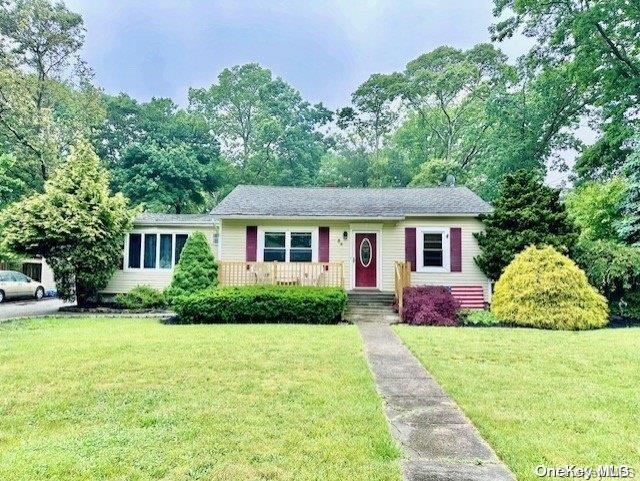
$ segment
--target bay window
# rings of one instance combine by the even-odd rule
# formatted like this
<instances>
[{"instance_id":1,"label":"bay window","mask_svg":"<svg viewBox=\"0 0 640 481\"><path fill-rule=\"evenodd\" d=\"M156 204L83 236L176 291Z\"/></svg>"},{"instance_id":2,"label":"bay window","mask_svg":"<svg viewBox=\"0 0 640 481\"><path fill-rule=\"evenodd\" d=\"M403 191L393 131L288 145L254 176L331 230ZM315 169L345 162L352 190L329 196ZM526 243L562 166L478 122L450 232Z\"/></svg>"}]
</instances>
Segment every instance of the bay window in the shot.
<instances>
[{"instance_id":1,"label":"bay window","mask_svg":"<svg viewBox=\"0 0 640 481\"><path fill-rule=\"evenodd\" d=\"M313 262L317 257L317 230L294 229L290 230L273 228L275 229L260 229L259 242L259 253L258 260L266 262Z\"/></svg>"},{"instance_id":2,"label":"bay window","mask_svg":"<svg viewBox=\"0 0 640 481\"><path fill-rule=\"evenodd\" d=\"M437 227L417 228L416 250L417 271L428 272L449 272L450 268L450 250L449 229Z\"/></svg>"},{"instance_id":3,"label":"bay window","mask_svg":"<svg viewBox=\"0 0 640 481\"><path fill-rule=\"evenodd\" d=\"M126 269L171 269L177 264L188 235L182 233L134 232L128 234L125 244L125 249Z\"/></svg>"}]
</instances>

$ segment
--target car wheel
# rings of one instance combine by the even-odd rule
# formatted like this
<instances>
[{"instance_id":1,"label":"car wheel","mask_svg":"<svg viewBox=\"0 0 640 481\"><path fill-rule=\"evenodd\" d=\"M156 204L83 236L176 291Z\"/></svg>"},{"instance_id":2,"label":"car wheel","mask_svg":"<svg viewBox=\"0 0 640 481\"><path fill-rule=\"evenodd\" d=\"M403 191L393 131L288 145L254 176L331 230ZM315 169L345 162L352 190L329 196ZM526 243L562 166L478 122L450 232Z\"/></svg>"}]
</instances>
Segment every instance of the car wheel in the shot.
<instances>
[{"instance_id":1,"label":"car wheel","mask_svg":"<svg viewBox=\"0 0 640 481\"><path fill-rule=\"evenodd\" d=\"M38 287L36 290L35 294L35 298L38 300L41 300L44 296L44 290L42 287Z\"/></svg>"},{"instance_id":2,"label":"car wheel","mask_svg":"<svg viewBox=\"0 0 640 481\"><path fill-rule=\"evenodd\" d=\"M0 290L0 303L2 303L5 299L5 295L4 291Z\"/></svg>"}]
</instances>

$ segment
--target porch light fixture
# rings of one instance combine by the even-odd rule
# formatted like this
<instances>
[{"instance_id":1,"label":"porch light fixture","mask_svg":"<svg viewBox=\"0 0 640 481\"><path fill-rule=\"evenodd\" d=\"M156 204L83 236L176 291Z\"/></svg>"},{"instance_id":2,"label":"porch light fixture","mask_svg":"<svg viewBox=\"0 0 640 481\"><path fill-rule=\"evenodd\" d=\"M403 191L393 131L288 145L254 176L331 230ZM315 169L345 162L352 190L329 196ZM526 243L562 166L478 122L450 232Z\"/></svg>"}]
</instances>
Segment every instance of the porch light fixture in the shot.
<instances>
[{"instance_id":1,"label":"porch light fixture","mask_svg":"<svg viewBox=\"0 0 640 481\"><path fill-rule=\"evenodd\" d=\"M348 236L348 232L346 230L344 231L343 232L343 239L346 240L347 240Z\"/></svg>"}]
</instances>

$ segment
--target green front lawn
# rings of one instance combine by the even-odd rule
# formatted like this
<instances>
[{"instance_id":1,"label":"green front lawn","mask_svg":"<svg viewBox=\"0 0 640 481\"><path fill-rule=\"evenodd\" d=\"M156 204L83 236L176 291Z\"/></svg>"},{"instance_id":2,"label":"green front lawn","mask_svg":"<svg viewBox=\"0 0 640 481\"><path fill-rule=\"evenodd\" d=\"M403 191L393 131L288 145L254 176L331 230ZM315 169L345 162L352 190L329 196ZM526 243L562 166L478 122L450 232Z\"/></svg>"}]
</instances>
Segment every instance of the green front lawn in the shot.
<instances>
[{"instance_id":1,"label":"green front lawn","mask_svg":"<svg viewBox=\"0 0 640 481\"><path fill-rule=\"evenodd\" d=\"M603 464L625 464L635 467L636 477L640 475L640 329L608 329L586 332L567 332L498 328L449 328L397 326L396 331L443 387L458 403L501 457L515 472L519 480L541 479L532 473L535 466L542 464L552 467L570 464L588 467Z\"/></svg>"},{"instance_id":2,"label":"green front lawn","mask_svg":"<svg viewBox=\"0 0 640 481\"><path fill-rule=\"evenodd\" d=\"M359 336L355 326L237 325L198 325L164 326L150 319L47 319L10 322L0 327L0 480L94 480L105 479L132 480L154 479L175 480L399 480L399 453L391 438L363 355Z\"/></svg>"}]
</instances>

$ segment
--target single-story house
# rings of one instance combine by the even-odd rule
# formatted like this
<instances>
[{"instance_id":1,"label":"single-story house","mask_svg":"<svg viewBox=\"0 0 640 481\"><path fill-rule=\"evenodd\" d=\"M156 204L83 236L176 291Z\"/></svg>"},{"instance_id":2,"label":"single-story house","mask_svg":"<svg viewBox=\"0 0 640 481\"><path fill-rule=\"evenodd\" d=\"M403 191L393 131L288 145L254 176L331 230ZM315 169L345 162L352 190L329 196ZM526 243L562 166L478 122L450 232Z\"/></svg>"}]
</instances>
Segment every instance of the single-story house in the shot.
<instances>
[{"instance_id":1,"label":"single-story house","mask_svg":"<svg viewBox=\"0 0 640 481\"><path fill-rule=\"evenodd\" d=\"M446 285L465 305L480 307L491 298L491 283L473 261L479 250L474 234L484 229L478 215L490 213L492 207L466 187L394 188L275 187L240 185L229 194L208 215L143 213L135 219L134 228L125 239L122 264L103 292L107 294L126 292L137 285L149 285L161 289L169 285L173 271L188 235L195 230L204 231L219 262L219 281L225 285L262 284L341 285L348 290L374 290L393 293L396 289L398 266L401 262L409 271L410 285Z\"/></svg>"},{"instance_id":2,"label":"single-story house","mask_svg":"<svg viewBox=\"0 0 640 481\"><path fill-rule=\"evenodd\" d=\"M324 283L320 275L339 276L339 281L347 290L368 289L395 292L396 263L408 261L410 265L410 285L441 285L450 287L454 295L470 306L490 301L491 283L473 261L479 250L474 234L484 228L477 216L491 212L491 206L466 187L394 188L273 187L241 185L235 188L211 213L216 219L219 232L217 256L225 268L218 271L223 284L248 283L268 280L270 269L262 263L277 263L273 268L285 273L279 276L271 274L272 282L319 284ZM300 263L327 263L319 274L300 271ZM286 263L294 263L298 266L287 268ZM247 282L247 272L254 271Z\"/></svg>"}]
</instances>

